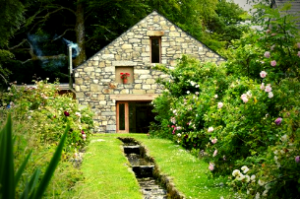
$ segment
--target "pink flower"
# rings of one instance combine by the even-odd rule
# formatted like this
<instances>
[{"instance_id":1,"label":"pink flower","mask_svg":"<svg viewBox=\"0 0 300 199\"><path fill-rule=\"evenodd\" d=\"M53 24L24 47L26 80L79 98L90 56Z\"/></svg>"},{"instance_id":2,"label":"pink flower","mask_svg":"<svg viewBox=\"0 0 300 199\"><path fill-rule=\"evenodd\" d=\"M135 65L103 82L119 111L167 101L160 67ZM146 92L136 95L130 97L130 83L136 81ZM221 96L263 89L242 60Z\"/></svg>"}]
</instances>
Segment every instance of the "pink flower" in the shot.
<instances>
[{"instance_id":1,"label":"pink flower","mask_svg":"<svg viewBox=\"0 0 300 199\"><path fill-rule=\"evenodd\" d=\"M213 158L214 157L217 155L218 151L217 149L216 149L213 154Z\"/></svg>"},{"instance_id":2,"label":"pink flower","mask_svg":"<svg viewBox=\"0 0 300 199\"><path fill-rule=\"evenodd\" d=\"M210 171L213 171L214 169L215 164L214 166L214 164L210 162L209 165L209 167L208 167Z\"/></svg>"},{"instance_id":3,"label":"pink flower","mask_svg":"<svg viewBox=\"0 0 300 199\"><path fill-rule=\"evenodd\" d=\"M215 138L210 141L214 144L217 143L217 138Z\"/></svg>"},{"instance_id":4,"label":"pink flower","mask_svg":"<svg viewBox=\"0 0 300 199\"><path fill-rule=\"evenodd\" d=\"M268 95L269 98L273 98L274 94L271 92L269 92Z\"/></svg>"},{"instance_id":5,"label":"pink flower","mask_svg":"<svg viewBox=\"0 0 300 199\"><path fill-rule=\"evenodd\" d=\"M275 67L277 63L274 59L273 61L270 62L271 66Z\"/></svg>"},{"instance_id":6,"label":"pink flower","mask_svg":"<svg viewBox=\"0 0 300 199\"><path fill-rule=\"evenodd\" d=\"M280 125L282 121L282 118L280 117L275 120L276 125Z\"/></svg>"},{"instance_id":7,"label":"pink flower","mask_svg":"<svg viewBox=\"0 0 300 199\"><path fill-rule=\"evenodd\" d=\"M299 56L300 58L300 52L299 50L297 56Z\"/></svg>"},{"instance_id":8,"label":"pink flower","mask_svg":"<svg viewBox=\"0 0 300 199\"><path fill-rule=\"evenodd\" d=\"M271 92L272 90L271 85L269 83L265 88L265 92Z\"/></svg>"},{"instance_id":9,"label":"pink flower","mask_svg":"<svg viewBox=\"0 0 300 199\"><path fill-rule=\"evenodd\" d=\"M81 134L85 134L85 133L82 129Z\"/></svg>"},{"instance_id":10,"label":"pink flower","mask_svg":"<svg viewBox=\"0 0 300 199\"><path fill-rule=\"evenodd\" d=\"M297 43L297 46L300 50L300 43Z\"/></svg>"},{"instance_id":11,"label":"pink flower","mask_svg":"<svg viewBox=\"0 0 300 199\"><path fill-rule=\"evenodd\" d=\"M222 102L218 102L218 107L220 110L223 106L223 103Z\"/></svg>"},{"instance_id":12,"label":"pink flower","mask_svg":"<svg viewBox=\"0 0 300 199\"><path fill-rule=\"evenodd\" d=\"M265 57L268 58L270 57L270 52L268 51L267 50L264 54Z\"/></svg>"},{"instance_id":13,"label":"pink flower","mask_svg":"<svg viewBox=\"0 0 300 199\"><path fill-rule=\"evenodd\" d=\"M300 156L296 156L295 158L295 162L298 163L299 163L300 159Z\"/></svg>"},{"instance_id":14,"label":"pink flower","mask_svg":"<svg viewBox=\"0 0 300 199\"><path fill-rule=\"evenodd\" d=\"M261 71L260 73L260 77L263 78L264 78L268 75L267 74L265 71Z\"/></svg>"},{"instance_id":15,"label":"pink flower","mask_svg":"<svg viewBox=\"0 0 300 199\"><path fill-rule=\"evenodd\" d=\"M261 90L264 90L265 88L264 83L262 83L260 87Z\"/></svg>"},{"instance_id":16,"label":"pink flower","mask_svg":"<svg viewBox=\"0 0 300 199\"><path fill-rule=\"evenodd\" d=\"M208 130L208 132L211 132L215 129L213 127L209 127Z\"/></svg>"},{"instance_id":17,"label":"pink flower","mask_svg":"<svg viewBox=\"0 0 300 199\"><path fill-rule=\"evenodd\" d=\"M246 94L242 94L241 97L241 98L245 104L246 103L248 102L248 98Z\"/></svg>"}]
</instances>

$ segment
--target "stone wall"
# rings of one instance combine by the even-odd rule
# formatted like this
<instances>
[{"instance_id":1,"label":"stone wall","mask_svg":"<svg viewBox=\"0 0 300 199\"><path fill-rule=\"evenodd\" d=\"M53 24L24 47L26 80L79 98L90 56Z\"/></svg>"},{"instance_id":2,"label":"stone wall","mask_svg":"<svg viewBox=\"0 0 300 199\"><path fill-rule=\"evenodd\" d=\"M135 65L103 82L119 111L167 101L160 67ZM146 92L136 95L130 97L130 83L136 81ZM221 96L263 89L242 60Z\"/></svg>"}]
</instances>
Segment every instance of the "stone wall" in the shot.
<instances>
[{"instance_id":1,"label":"stone wall","mask_svg":"<svg viewBox=\"0 0 300 199\"><path fill-rule=\"evenodd\" d=\"M202 61L210 61L218 64L224 60L218 55L190 36L179 28L174 25L165 18L156 12L153 12L126 32L112 42L80 66L75 69L75 83L76 97L79 103L83 105L89 105L95 113L94 120L100 123L100 132L116 132L116 101L110 96L115 95L136 95L159 94L163 91L163 87L155 83L156 78L167 78L169 77L160 72L151 69L156 64L150 63L151 50L150 41L150 36L161 36L161 63L171 67L176 66L176 59L181 57L182 54L187 54L197 58ZM116 75L119 76L119 74L115 74L115 66L134 66L134 82L130 84L121 84L115 82Z\"/></svg>"}]
</instances>

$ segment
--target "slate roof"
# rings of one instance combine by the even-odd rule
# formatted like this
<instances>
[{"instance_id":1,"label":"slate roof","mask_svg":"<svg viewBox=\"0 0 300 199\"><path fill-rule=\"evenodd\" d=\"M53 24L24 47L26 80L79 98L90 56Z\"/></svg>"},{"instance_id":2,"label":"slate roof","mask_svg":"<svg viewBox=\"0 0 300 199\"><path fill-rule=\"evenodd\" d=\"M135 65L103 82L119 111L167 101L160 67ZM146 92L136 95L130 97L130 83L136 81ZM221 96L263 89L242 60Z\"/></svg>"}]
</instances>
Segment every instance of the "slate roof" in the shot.
<instances>
[{"instance_id":1,"label":"slate roof","mask_svg":"<svg viewBox=\"0 0 300 199\"><path fill-rule=\"evenodd\" d=\"M288 12L288 13L293 15L299 17L299 19L297 23L298 28L300 31L300 0L292 0L294 1L288 0L272 0L273 6L272 6L273 8L282 7L285 3L290 2L292 4L291 8Z\"/></svg>"}]
</instances>

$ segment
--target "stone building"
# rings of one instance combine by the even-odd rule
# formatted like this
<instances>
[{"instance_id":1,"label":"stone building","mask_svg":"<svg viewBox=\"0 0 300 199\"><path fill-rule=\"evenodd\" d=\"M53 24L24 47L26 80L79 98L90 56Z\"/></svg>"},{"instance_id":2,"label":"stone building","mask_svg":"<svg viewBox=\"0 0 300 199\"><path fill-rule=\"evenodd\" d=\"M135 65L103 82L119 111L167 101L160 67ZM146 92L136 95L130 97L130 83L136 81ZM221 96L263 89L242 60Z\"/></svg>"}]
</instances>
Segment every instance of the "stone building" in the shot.
<instances>
[{"instance_id":1,"label":"stone building","mask_svg":"<svg viewBox=\"0 0 300 199\"><path fill-rule=\"evenodd\" d=\"M95 113L94 120L99 123L100 132L147 132L149 123L154 117L151 111L151 101L161 93L164 88L155 82L157 78L169 78L164 74L151 68L159 63L171 67L175 67L177 58L180 58L183 53L194 57L202 61L210 61L218 64L224 60L224 59L197 40L185 32L158 13L154 11L116 39L74 70L75 82L76 98L81 105L89 105ZM119 73L129 73L128 82L124 84Z\"/></svg>"}]
</instances>

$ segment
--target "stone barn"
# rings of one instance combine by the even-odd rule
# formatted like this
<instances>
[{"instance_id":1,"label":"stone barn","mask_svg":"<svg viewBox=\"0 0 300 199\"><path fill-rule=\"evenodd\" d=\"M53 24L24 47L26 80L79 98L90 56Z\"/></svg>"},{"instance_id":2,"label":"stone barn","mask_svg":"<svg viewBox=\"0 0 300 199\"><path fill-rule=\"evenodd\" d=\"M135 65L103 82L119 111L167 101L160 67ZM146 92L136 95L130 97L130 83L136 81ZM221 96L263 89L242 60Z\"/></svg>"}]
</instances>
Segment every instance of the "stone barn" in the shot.
<instances>
[{"instance_id":1,"label":"stone barn","mask_svg":"<svg viewBox=\"0 0 300 199\"><path fill-rule=\"evenodd\" d=\"M177 58L180 58L183 53L194 57L202 61L210 61L218 64L224 61L222 57L188 34L172 23L162 15L154 11L94 55L74 70L76 98L81 105L90 106L95 113L94 120L99 123L99 132L124 133L132 132L143 133L148 132L149 122L154 120L151 101L159 95L165 89L155 82L157 78L170 78L159 71L151 69L157 64L163 64L169 67L175 67ZM122 82L121 73L128 73L127 82Z\"/></svg>"}]
</instances>

